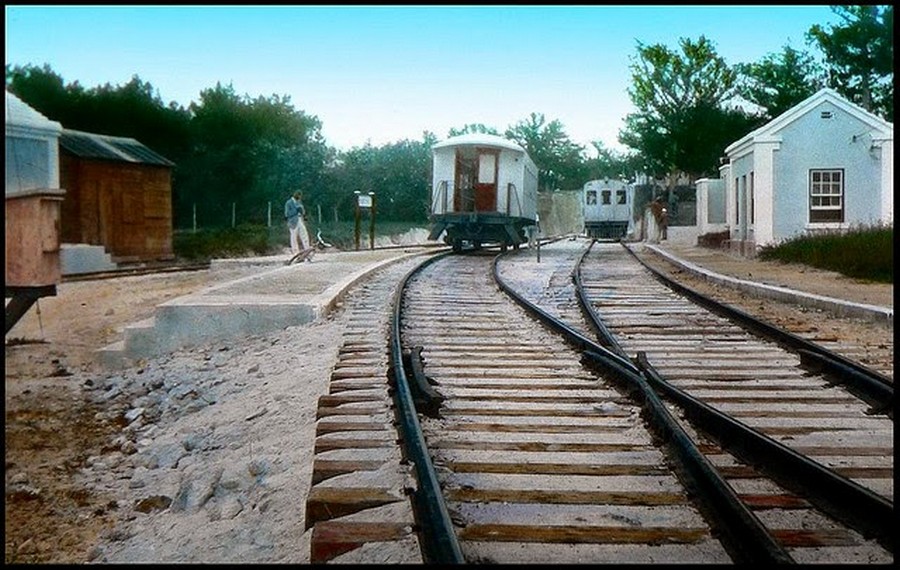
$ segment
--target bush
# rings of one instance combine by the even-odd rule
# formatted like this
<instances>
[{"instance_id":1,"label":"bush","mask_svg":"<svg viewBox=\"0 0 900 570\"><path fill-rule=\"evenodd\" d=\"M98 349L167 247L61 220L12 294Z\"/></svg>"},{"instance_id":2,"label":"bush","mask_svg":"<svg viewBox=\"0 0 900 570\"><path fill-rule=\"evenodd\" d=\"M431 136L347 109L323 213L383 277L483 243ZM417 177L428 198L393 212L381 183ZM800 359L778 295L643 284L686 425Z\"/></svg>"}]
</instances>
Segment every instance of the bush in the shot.
<instances>
[{"instance_id":1,"label":"bush","mask_svg":"<svg viewBox=\"0 0 900 570\"><path fill-rule=\"evenodd\" d=\"M881 226L863 226L846 231L801 236L791 239L774 246L764 246L759 253L760 259L787 262L796 262L819 268L838 272L846 276L868 281L893 283L893 228Z\"/></svg>"},{"instance_id":2,"label":"bush","mask_svg":"<svg viewBox=\"0 0 900 570\"><path fill-rule=\"evenodd\" d=\"M200 229L195 232L188 230L175 231L173 238L173 248L178 258L194 261L207 261L213 258L243 257L278 254L288 244L287 230L247 224L225 229Z\"/></svg>"},{"instance_id":3,"label":"bush","mask_svg":"<svg viewBox=\"0 0 900 570\"><path fill-rule=\"evenodd\" d=\"M279 224L269 227L263 225L243 224L234 228L186 230L176 230L174 234L173 245L177 258L193 261L207 261L214 258L231 258L276 255L283 253L289 246L289 236L285 224ZM315 244L317 232L321 231L322 240L340 250L352 250L356 248L355 221L325 222L318 224L308 220L307 226L311 241ZM403 233L412 228L423 225L410 222L381 222L376 220L376 237ZM363 219L360 225L360 249L368 249L370 228L369 220Z\"/></svg>"}]
</instances>

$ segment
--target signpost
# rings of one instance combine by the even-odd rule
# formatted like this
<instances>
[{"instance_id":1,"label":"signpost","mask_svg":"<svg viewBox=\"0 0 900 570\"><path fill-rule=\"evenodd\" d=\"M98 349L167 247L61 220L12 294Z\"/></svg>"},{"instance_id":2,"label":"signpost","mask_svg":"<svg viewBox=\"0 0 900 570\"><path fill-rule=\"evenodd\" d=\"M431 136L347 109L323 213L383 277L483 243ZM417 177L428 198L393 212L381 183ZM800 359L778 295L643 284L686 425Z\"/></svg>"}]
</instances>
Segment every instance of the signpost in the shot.
<instances>
[{"instance_id":1,"label":"signpost","mask_svg":"<svg viewBox=\"0 0 900 570\"><path fill-rule=\"evenodd\" d=\"M369 211L370 224L369 235L370 249L374 249L375 221L375 195L373 191L365 195L358 191L354 191L357 197L355 213L355 244L357 252L360 248L360 230L362 211Z\"/></svg>"}]
</instances>

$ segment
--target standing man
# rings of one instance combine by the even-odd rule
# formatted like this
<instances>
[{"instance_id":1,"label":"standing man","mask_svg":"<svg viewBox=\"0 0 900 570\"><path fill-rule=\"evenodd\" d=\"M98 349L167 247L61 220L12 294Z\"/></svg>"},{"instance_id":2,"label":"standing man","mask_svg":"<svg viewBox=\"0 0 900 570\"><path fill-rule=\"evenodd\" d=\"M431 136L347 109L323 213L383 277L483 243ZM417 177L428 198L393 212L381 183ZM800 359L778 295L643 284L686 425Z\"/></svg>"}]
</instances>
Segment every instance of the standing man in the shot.
<instances>
[{"instance_id":1,"label":"standing man","mask_svg":"<svg viewBox=\"0 0 900 570\"><path fill-rule=\"evenodd\" d=\"M284 209L284 215L287 222L290 236L290 244L292 256L296 255L302 251L309 248L309 238L305 223L306 214L304 205L302 203L302 193L299 191L295 191L292 197L286 201Z\"/></svg>"}]
</instances>

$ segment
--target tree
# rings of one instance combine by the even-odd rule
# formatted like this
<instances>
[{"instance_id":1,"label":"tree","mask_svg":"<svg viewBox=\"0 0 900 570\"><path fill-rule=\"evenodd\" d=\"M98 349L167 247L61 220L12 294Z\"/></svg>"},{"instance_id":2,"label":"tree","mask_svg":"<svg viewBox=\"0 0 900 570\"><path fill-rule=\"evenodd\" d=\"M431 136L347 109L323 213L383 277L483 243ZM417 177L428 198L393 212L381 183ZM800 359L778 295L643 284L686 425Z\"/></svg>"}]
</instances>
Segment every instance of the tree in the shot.
<instances>
[{"instance_id":1,"label":"tree","mask_svg":"<svg viewBox=\"0 0 900 570\"><path fill-rule=\"evenodd\" d=\"M727 142L746 134L746 125L754 123L752 118L737 108L727 106L736 94L736 72L718 55L709 40L702 35L696 42L685 38L679 40L680 54L660 44L648 46L638 42L638 55L631 65L633 85L628 92L638 112L626 116L624 130L619 133L619 142L637 150L646 173L658 178L669 177L669 188L674 186L676 175L683 172L692 178L717 171L717 159Z\"/></svg>"},{"instance_id":2,"label":"tree","mask_svg":"<svg viewBox=\"0 0 900 570\"><path fill-rule=\"evenodd\" d=\"M893 6L861 5L831 6L844 23L831 26L827 29L820 25L813 25L807 35L809 40L818 44L824 53L830 75L829 81L832 87L846 97L869 111L879 113L890 121L893 113Z\"/></svg>"},{"instance_id":3,"label":"tree","mask_svg":"<svg viewBox=\"0 0 900 570\"><path fill-rule=\"evenodd\" d=\"M199 103L191 103L191 146L188 164L183 173L179 204L183 212L195 204L203 215L202 225L225 225L230 222L232 205L242 213L242 218L264 222L268 201L279 207L294 190L302 190L307 206L314 202L323 181L323 169L330 156L320 132L321 124L317 118L294 109L288 96L257 97L237 96L232 85L223 86L219 82L215 87L201 91Z\"/></svg>"},{"instance_id":4,"label":"tree","mask_svg":"<svg viewBox=\"0 0 900 570\"><path fill-rule=\"evenodd\" d=\"M796 50L786 45L780 54L769 54L758 62L747 64L739 64L735 67L738 72L738 91L744 99L764 109L763 118L768 122L812 95L826 85L824 71L808 53Z\"/></svg>"},{"instance_id":5,"label":"tree","mask_svg":"<svg viewBox=\"0 0 900 570\"><path fill-rule=\"evenodd\" d=\"M336 165L330 172L330 184L335 188L333 205L345 218L353 216L355 191L366 194L372 191L375 195L378 220L425 222L429 213L432 158L432 146L438 141L434 134L425 132L421 141L404 140L375 147L369 144L341 153Z\"/></svg>"},{"instance_id":6,"label":"tree","mask_svg":"<svg viewBox=\"0 0 900 570\"><path fill-rule=\"evenodd\" d=\"M588 180L604 179L625 180L630 180L635 172L631 162L632 158L628 156L606 147L602 141L592 141L592 145L599 155L595 158L587 159L586 163Z\"/></svg>"},{"instance_id":7,"label":"tree","mask_svg":"<svg viewBox=\"0 0 900 570\"><path fill-rule=\"evenodd\" d=\"M550 190L581 187L587 179L588 172L583 155L583 147L572 142L565 133L562 123L556 119L546 124L544 114L532 113L526 120L520 121L506 130L504 136L515 141L523 147L538 167L539 188Z\"/></svg>"},{"instance_id":8,"label":"tree","mask_svg":"<svg viewBox=\"0 0 900 570\"><path fill-rule=\"evenodd\" d=\"M500 133L495 129L480 123L470 123L465 125L462 129L451 128L448 133L448 137L452 137L471 133L490 134L500 136Z\"/></svg>"},{"instance_id":9,"label":"tree","mask_svg":"<svg viewBox=\"0 0 900 570\"><path fill-rule=\"evenodd\" d=\"M136 75L124 86L105 85L86 90L77 82L66 85L61 77L47 65L42 68L31 66L7 68L7 85L10 90L45 116L61 123L64 128L114 136L134 138L178 165L187 151L189 112L174 103L165 105L157 92L149 82L144 82Z\"/></svg>"}]
</instances>

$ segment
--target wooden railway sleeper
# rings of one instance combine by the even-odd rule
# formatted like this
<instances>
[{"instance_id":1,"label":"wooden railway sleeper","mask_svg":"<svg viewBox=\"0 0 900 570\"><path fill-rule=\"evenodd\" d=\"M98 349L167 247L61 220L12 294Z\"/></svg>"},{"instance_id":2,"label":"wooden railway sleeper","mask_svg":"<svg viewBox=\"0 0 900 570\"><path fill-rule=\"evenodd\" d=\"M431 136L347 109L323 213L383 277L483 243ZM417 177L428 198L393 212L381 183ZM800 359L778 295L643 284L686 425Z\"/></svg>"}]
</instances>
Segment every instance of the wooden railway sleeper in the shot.
<instances>
[{"instance_id":1,"label":"wooden railway sleeper","mask_svg":"<svg viewBox=\"0 0 900 570\"><path fill-rule=\"evenodd\" d=\"M722 541L737 563L770 563L789 564L795 562L790 555L776 540L757 517L737 495L719 472L699 450L696 445L665 406L642 373L623 366L619 361L597 351L585 350L582 354L590 359L595 366L625 385L627 391L641 401L644 416L664 446L670 450L669 455L677 465L686 488L692 489L702 508L713 521Z\"/></svg>"},{"instance_id":2,"label":"wooden railway sleeper","mask_svg":"<svg viewBox=\"0 0 900 570\"><path fill-rule=\"evenodd\" d=\"M774 538L756 516L737 496L718 471L699 450L678 422L671 415L649 384L636 364L622 355L621 351L615 352L586 337L567 324L556 318L526 299L501 279L497 267L498 255L494 260L492 266L495 281L504 292L529 313L537 317L544 325L560 334L607 373L627 383L629 391L637 391L645 414L649 415L650 422L669 450L671 458L681 467L677 471L685 480L685 486L694 490L702 508L716 521L724 545L739 563L757 562L794 563L793 559Z\"/></svg>"},{"instance_id":3,"label":"wooden railway sleeper","mask_svg":"<svg viewBox=\"0 0 900 570\"><path fill-rule=\"evenodd\" d=\"M885 414L893 421L894 394L893 387L880 381L868 374L861 372L855 367L848 366L840 360L834 358L830 355L819 352L801 349L797 350L802 364L815 371L824 372L838 383L844 385L847 389L872 406L867 413L872 414Z\"/></svg>"},{"instance_id":4,"label":"wooden railway sleeper","mask_svg":"<svg viewBox=\"0 0 900 570\"><path fill-rule=\"evenodd\" d=\"M786 488L805 498L835 518L856 529L865 536L873 537L886 549L892 552L898 531L892 502L882 497L742 423L724 414L675 387L660 376L643 352L638 352L635 361L653 387L663 393L684 409L686 416L724 448L752 464Z\"/></svg>"},{"instance_id":5,"label":"wooden railway sleeper","mask_svg":"<svg viewBox=\"0 0 900 570\"><path fill-rule=\"evenodd\" d=\"M672 280L644 262L628 247L622 244L625 250L656 278L660 283L685 296L704 307L740 325L756 335L773 340L782 346L801 355L805 352L807 363L812 362L812 356L818 357L816 366L832 376L849 382L855 395L874 406L873 410L893 410L893 388L891 380L879 373L790 332L778 328L734 307L722 304L686 286Z\"/></svg>"}]
</instances>

